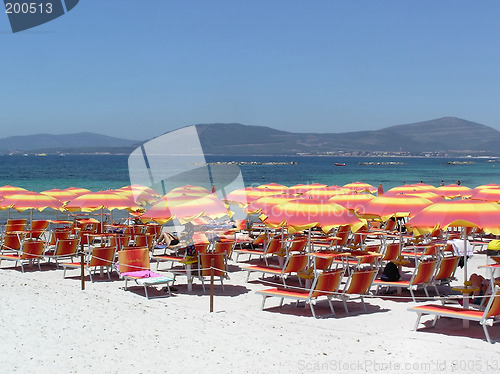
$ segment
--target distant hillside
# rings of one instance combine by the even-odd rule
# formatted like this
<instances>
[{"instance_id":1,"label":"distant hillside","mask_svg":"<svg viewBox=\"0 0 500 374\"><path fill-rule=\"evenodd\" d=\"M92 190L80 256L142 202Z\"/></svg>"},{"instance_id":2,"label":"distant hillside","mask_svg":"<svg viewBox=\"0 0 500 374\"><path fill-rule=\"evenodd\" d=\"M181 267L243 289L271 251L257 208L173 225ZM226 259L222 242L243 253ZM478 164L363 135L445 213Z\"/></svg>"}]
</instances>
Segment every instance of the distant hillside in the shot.
<instances>
[{"instance_id":1,"label":"distant hillside","mask_svg":"<svg viewBox=\"0 0 500 374\"><path fill-rule=\"evenodd\" d=\"M308 153L313 154L331 152L402 152L416 154L424 152L454 154L478 154L499 155L500 132L490 127L453 117L445 117L438 119L410 124L393 126L374 131L367 131L317 134L313 133L294 133L276 130L268 127L248 126L237 124L221 124L197 125L201 143L206 154L285 154Z\"/></svg>"},{"instance_id":2,"label":"distant hillside","mask_svg":"<svg viewBox=\"0 0 500 374\"><path fill-rule=\"evenodd\" d=\"M231 124L201 124L195 125L205 154L224 155L277 155L342 153L359 155L388 152L393 154L418 155L425 153L444 155L500 155L500 132L490 127L454 117L446 117L438 119L410 124L392 126L373 131L367 131L336 133L294 133L261 126L249 126L235 123ZM20 152L71 153L95 153L99 152L120 153L129 153L143 142L112 137L91 133L77 133L79 134L56 135L43 134L28 136L18 136L0 139L0 153Z\"/></svg>"},{"instance_id":3,"label":"distant hillside","mask_svg":"<svg viewBox=\"0 0 500 374\"><path fill-rule=\"evenodd\" d=\"M86 132L60 135L43 134L24 136L14 136L0 139L0 153L21 152L40 152L44 151L51 152L59 151L68 153L73 152L84 152L84 150L96 152L104 152L106 151L115 152L119 149L123 151L124 149L130 152L134 146L140 142L137 141L124 139Z\"/></svg>"}]
</instances>

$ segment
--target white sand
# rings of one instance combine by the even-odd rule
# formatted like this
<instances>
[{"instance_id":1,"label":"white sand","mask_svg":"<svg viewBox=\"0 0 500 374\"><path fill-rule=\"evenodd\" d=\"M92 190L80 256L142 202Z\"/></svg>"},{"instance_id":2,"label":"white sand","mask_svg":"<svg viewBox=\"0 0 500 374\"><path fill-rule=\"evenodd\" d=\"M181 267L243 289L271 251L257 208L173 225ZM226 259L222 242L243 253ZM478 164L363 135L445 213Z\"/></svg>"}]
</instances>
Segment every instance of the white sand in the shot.
<instances>
[{"instance_id":1,"label":"white sand","mask_svg":"<svg viewBox=\"0 0 500 374\"><path fill-rule=\"evenodd\" d=\"M484 339L482 327L472 321L469 330L463 330L461 320L441 319L434 328L420 326L419 331L412 331L417 315L406 310L413 302L375 298L367 300L368 313L364 313L358 300L348 303L352 315L346 315L340 301L333 302L338 316L314 320L309 309L288 304L278 309L279 299L268 299L265 311L259 311L262 297L253 292L266 287L256 282L245 283L246 272L233 272L224 292L216 284L215 313L209 313L209 295L203 293L200 282L195 283L192 294L187 292L184 278L179 278L176 296L146 300L142 288L134 287L127 291L122 290L124 282L116 279L110 282L105 277L94 283L87 282L85 291L80 290L78 271L70 272L71 278L62 279L63 272L42 264L42 271L28 268L26 274L8 267L13 263L2 262L0 273L0 364L0 372L43 373L57 371L62 373L77 372L130 373L163 372L176 373L195 369L205 373L245 372L254 373L399 372L493 372L500 367L499 344L488 344ZM477 271L477 265L485 262L485 255L477 255L470 261L469 272ZM329 311L326 302L320 302L316 309L319 315ZM500 328L495 326L489 330L493 339L500 339ZM152 292L152 296L165 296L163 292ZM430 321L432 317L424 317L423 321Z\"/></svg>"}]
</instances>

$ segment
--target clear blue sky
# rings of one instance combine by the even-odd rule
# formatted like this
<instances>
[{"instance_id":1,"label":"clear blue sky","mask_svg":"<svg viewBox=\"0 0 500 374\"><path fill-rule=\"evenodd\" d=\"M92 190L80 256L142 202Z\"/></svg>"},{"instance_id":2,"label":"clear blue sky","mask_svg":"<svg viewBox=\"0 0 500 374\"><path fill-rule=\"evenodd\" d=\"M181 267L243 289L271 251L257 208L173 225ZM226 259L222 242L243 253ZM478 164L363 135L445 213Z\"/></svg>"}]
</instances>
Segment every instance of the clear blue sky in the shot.
<instances>
[{"instance_id":1,"label":"clear blue sky","mask_svg":"<svg viewBox=\"0 0 500 374\"><path fill-rule=\"evenodd\" d=\"M11 33L6 14L0 14L1 63L0 108L1 137L41 133L57 134L89 131L133 139L146 139L183 126L199 123L234 122L300 132L340 132L373 129L448 116L455 116L500 129L500 1L411 0L317 0L313 1L279 0L81 0L78 6L62 17L33 29L15 34Z\"/></svg>"}]
</instances>

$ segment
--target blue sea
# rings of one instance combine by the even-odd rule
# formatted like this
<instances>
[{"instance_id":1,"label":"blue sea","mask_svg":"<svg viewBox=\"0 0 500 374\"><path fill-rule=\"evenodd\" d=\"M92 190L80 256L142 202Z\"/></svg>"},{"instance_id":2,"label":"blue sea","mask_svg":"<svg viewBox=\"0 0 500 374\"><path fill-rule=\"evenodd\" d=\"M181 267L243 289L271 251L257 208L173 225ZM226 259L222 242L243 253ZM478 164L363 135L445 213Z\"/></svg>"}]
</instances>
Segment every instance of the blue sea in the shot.
<instances>
[{"instance_id":1,"label":"blue sea","mask_svg":"<svg viewBox=\"0 0 500 374\"><path fill-rule=\"evenodd\" d=\"M495 183L500 184L500 165L495 160L482 158L450 159L443 158L351 157L265 156L206 156L207 163L243 163L237 166L241 172L245 186L254 186L273 182L286 185L320 183L330 185L342 185L357 181L365 182L377 186L381 183L385 191L398 185L422 182L437 186L443 181L447 184L455 183L459 180L462 184L472 188L482 184ZM74 155L58 156L54 155L38 156L0 156L0 187L7 184L38 192L55 188L82 187L95 191L119 188L130 184L127 155ZM38 218L53 218L55 212L47 210L41 213L35 213ZM0 222L5 222L7 215L19 217L19 213L11 212L0 212ZM465 161L473 163L457 165L447 162ZM335 166L335 162L345 164L345 166ZM209 181L206 187L210 188Z\"/></svg>"},{"instance_id":2,"label":"blue sea","mask_svg":"<svg viewBox=\"0 0 500 374\"><path fill-rule=\"evenodd\" d=\"M268 156L206 156L207 163L222 162L239 162L244 164L239 166L246 187L273 182L291 186L297 184L323 183L329 185L342 185L357 181L369 183L377 187L381 182L385 190L399 185L422 182L439 186L443 180L445 184L456 183L459 179L462 184L473 188L481 184L494 183L500 184L500 164L491 159L477 158L448 158L347 157ZM118 188L130 184L128 169L128 155L86 155L8 156L0 156L0 186L8 184L21 187L38 192L52 188L83 187L95 191ZM451 161L466 161L474 163L459 165L447 164ZM345 163L347 166L335 166L335 163ZM381 164L360 165L360 163L379 163ZM277 165L271 163L282 163Z\"/></svg>"}]
</instances>

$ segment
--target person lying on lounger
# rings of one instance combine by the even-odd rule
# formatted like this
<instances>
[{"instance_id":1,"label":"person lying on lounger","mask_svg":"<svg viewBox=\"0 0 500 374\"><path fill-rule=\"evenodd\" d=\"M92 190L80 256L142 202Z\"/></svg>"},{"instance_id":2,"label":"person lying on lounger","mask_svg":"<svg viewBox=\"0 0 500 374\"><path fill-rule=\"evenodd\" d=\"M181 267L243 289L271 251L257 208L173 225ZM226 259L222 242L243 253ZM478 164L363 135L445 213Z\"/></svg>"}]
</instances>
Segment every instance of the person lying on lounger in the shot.
<instances>
[{"instance_id":1,"label":"person lying on lounger","mask_svg":"<svg viewBox=\"0 0 500 374\"><path fill-rule=\"evenodd\" d=\"M167 247L174 246L178 244L180 242L178 238L171 233L169 232L164 232L160 235L160 239L158 241L157 245L164 245Z\"/></svg>"}]
</instances>

